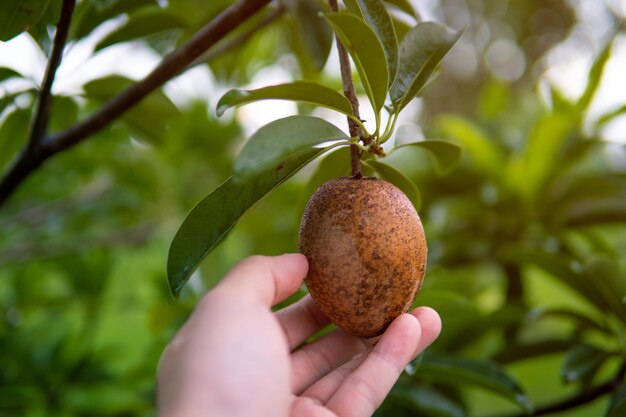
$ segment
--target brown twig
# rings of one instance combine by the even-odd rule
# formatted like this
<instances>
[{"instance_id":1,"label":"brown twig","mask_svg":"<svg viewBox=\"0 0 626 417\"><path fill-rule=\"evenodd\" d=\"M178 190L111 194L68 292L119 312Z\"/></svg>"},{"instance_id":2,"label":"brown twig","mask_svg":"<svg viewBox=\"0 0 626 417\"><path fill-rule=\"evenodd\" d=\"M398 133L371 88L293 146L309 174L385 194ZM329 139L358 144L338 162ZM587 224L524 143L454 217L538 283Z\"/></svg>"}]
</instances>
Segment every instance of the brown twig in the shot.
<instances>
[{"instance_id":1,"label":"brown twig","mask_svg":"<svg viewBox=\"0 0 626 417\"><path fill-rule=\"evenodd\" d=\"M340 65L340 69L343 85L344 94L351 103L353 114L357 119L360 119L359 110L359 103L352 77L352 73L348 53L346 49L341 42L338 36L336 36L336 41L338 52ZM361 168L360 163L361 153L356 145L350 145L351 155L351 168L352 176L356 178L361 178ZM347 118L348 122L350 137L358 137L362 142L364 139L364 134L357 122L350 118ZM332 11L337 12L338 8L337 0L329 0L329 4Z\"/></svg>"},{"instance_id":2,"label":"brown twig","mask_svg":"<svg viewBox=\"0 0 626 417\"><path fill-rule=\"evenodd\" d=\"M75 5L75 0L64 0L62 6L61 13L54 38L51 53L45 73L42 85L40 90L38 104L28 145L29 148L34 149L45 135L48 127L49 117L51 105L51 90L57 70L61 62L68 35L70 25Z\"/></svg>"},{"instance_id":3,"label":"brown twig","mask_svg":"<svg viewBox=\"0 0 626 417\"><path fill-rule=\"evenodd\" d=\"M271 2L271 0L239 0L228 8L206 25L184 44L162 60L156 68L142 80L132 85L105 104L93 114L86 119L65 130L52 135L46 136L31 150L25 149L19 156L0 181L0 206L26 178L44 162L53 155L79 143L105 127L119 117L149 94L177 75L185 69L203 53L236 27L259 10Z\"/></svg>"}]
</instances>

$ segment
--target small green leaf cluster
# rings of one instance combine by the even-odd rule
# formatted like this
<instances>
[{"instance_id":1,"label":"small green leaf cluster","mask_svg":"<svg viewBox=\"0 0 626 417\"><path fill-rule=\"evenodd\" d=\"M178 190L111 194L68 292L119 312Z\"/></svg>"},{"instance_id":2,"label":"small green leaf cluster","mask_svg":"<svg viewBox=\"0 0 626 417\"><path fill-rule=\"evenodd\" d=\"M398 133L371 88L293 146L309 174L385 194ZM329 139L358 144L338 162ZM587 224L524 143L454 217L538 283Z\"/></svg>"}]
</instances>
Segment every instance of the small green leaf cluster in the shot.
<instances>
[{"instance_id":1,"label":"small green leaf cluster","mask_svg":"<svg viewBox=\"0 0 626 417\"><path fill-rule=\"evenodd\" d=\"M367 159L362 162L364 168L395 184L405 192L418 209L421 203L420 191L413 182L393 167L377 160L377 156L385 155L380 146L392 137L399 114L413 98L418 95L432 78L439 63L461 35L444 26L433 22L419 22L405 34L399 43L393 20L381 0L360 0L346 2L348 10L322 14L352 58L363 86L375 115L375 130L370 132L354 112L350 101L340 93L320 83L301 81L269 86L253 90L233 89L226 93L217 103L217 114L221 115L230 108L268 99L291 100L328 108L344 114L361 128L363 136L352 137L322 118L308 116L292 116L274 121L261 128L250 137L235 160L233 177L194 208L173 240L168 261L168 273L171 290L176 294L201 261L223 238L247 208L272 189L316 157L333 148L350 145L358 146ZM451 142L436 140L410 143L393 148L389 153L405 147L412 147L432 152L444 172L450 171L460 159L460 148ZM236 211L225 213L200 226L195 219L207 218L207 211L215 213L215 205L248 194L252 189L255 195ZM261 178L268 182L267 186L255 187L254 182ZM383 110L389 113L385 127L381 124ZM403 10L411 10L410 6L403 4Z\"/></svg>"}]
</instances>

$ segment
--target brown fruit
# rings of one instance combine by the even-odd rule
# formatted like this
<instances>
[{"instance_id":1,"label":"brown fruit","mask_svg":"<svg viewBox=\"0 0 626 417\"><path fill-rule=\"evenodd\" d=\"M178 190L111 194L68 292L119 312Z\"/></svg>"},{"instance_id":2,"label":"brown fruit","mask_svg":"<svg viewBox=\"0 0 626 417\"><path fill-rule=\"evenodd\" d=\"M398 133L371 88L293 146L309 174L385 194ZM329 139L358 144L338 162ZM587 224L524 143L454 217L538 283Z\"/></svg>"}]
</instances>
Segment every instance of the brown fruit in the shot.
<instances>
[{"instance_id":1,"label":"brown fruit","mask_svg":"<svg viewBox=\"0 0 626 417\"><path fill-rule=\"evenodd\" d=\"M300 225L299 242L300 251L309 259L309 271L305 281L311 295L322 311L337 325L353 335L369 337L381 334L395 317L408 310L421 286L426 266L427 248L424 232L419 216L408 198L397 188L388 182L373 178L356 179L344 177L332 180L322 185L309 200Z\"/></svg>"}]
</instances>

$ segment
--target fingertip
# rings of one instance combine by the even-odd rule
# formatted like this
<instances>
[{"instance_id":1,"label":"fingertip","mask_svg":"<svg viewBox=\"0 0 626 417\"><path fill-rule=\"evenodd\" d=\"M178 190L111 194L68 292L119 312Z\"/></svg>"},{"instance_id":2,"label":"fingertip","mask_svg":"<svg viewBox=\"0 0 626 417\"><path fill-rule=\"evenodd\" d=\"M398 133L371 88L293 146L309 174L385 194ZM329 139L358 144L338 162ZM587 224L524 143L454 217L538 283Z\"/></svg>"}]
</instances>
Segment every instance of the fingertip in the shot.
<instances>
[{"instance_id":1,"label":"fingertip","mask_svg":"<svg viewBox=\"0 0 626 417\"><path fill-rule=\"evenodd\" d=\"M390 352L394 356L407 356L400 352L408 351L412 352L416 349L421 337L421 325L418 319L411 314L403 313L394 319L380 339L376 348L386 352Z\"/></svg>"},{"instance_id":2,"label":"fingertip","mask_svg":"<svg viewBox=\"0 0 626 417\"><path fill-rule=\"evenodd\" d=\"M418 345L418 353L422 351L436 340L439 336L442 330L442 320L438 313L433 308L423 306L417 308L411 312L411 315L417 319L421 325L422 335L420 342Z\"/></svg>"}]
</instances>

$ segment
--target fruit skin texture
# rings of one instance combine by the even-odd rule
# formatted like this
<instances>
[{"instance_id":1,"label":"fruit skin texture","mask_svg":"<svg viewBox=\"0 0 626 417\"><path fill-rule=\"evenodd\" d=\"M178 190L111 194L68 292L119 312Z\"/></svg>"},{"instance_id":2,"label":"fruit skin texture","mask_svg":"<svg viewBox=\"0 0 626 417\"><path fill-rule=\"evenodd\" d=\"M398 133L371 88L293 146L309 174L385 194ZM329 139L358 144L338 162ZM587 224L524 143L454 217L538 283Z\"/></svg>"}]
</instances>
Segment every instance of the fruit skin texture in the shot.
<instances>
[{"instance_id":1,"label":"fruit skin texture","mask_svg":"<svg viewBox=\"0 0 626 417\"><path fill-rule=\"evenodd\" d=\"M305 281L311 295L322 311L337 325L349 333L361 337L371 337L381 334L395 317L408 310L421 286L426 267L427 249L425 235L419 216L409 199L395 186L385 181L373 178L356 179L345 177L332 180L322 185L311 197L304 212L300 227L299 248L309 261L309 271Z\"/></svg>"}]
</instances>

